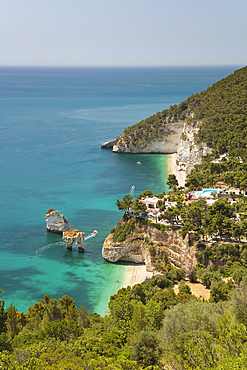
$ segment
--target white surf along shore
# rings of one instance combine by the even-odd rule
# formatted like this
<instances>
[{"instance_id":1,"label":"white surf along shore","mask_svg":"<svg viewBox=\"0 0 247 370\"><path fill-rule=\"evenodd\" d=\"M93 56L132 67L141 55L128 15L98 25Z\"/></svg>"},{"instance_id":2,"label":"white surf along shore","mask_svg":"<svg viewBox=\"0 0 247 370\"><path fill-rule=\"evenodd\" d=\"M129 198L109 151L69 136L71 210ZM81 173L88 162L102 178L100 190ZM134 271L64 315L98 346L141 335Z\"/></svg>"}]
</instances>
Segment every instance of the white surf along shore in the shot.
<instances>
[{"instance_id":1,"label":"white surf along shore","mask_svg":"<svg viewBox=\"0 0 247 370\"><path fill-rule=\"evenodd\" d=\"M146 279L144 278L149 278L153 276L154 272L147 272L146 270L146 266L143 264L140 265L138 264L136 265L131 265L127 267L123 281L121 283L121 287L133 286L136 284L141 283ZM178 171L176 168L176 161L177 153L174 153L169 155L168 160L168 174L175 174L177 178L179 185L180 186L184 186L185 182L186 175L184 171Z\"/></svg>"}]
</instances>

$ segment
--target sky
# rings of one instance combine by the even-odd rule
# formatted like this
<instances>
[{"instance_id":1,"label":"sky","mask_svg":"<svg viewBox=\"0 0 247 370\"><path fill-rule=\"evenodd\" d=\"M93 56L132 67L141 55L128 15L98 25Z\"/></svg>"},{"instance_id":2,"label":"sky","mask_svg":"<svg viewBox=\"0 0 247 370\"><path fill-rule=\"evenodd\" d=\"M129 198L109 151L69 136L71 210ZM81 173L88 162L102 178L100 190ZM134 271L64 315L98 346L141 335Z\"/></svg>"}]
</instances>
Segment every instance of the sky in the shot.
<instances>
[{"instance_id":1,"label":"sky","mask_svg":"<svg viewBox=\"0 0 247 370\"><path fill-rule=\"evenodd\" d=\"M247 0L85 0L0 0L0 66L153 66L206 65L246 65L247 55Z\"/></svg>"}]
</instances>

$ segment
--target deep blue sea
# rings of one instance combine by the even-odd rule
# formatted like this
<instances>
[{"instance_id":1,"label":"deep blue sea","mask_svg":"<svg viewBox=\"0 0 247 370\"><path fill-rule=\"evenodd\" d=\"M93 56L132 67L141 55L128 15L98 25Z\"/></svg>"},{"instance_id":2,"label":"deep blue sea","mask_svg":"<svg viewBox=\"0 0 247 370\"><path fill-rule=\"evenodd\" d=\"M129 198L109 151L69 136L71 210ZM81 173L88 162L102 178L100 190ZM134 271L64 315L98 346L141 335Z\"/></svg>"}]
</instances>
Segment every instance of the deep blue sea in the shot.
<instances>
[{"instance_id":1,"label":"deep blue sea","mask_svg":"<svg viewBox=\"0 0 247 370\"><path fill-rule=\"evenodd\" d=\"M27 311L29 306L40 300L47 293L57 299L66 294L75 299L77 307L84 305L88 310L104 315L110 295L115 294L121 285L113 280L124 280L126 264L110 264L102 258L101 251L104 240L121 216L115 204L116 200L129 193L132 185L136 187L135 196L147 188L158 194L166 189L167 155L138 155L116 154L100 148L101 143L112 139L121 134L124 128L185 99L193 93L199 92L231 73L238 67L223 67L112 68L0 68L0 226L0 288L7 308L12 302L19 311ZM90 234L95 228L99 232L95 238L85 241L85 254L78 253L75 247L72 252L67 251L60 235L47 233L44 216L49 208L53 208L64 214L71 226ZM136 164L139 159L143 165Z\"/></svg>"}]
</instances>

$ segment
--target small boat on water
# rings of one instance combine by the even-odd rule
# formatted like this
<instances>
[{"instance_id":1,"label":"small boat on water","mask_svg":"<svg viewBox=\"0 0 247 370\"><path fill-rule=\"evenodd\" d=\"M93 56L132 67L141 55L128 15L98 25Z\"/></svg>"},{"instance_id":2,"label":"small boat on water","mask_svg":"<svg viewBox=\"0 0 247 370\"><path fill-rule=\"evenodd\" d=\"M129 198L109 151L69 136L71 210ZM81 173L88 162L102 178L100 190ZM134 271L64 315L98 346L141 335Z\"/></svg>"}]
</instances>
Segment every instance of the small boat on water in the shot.
<instances>
[{"instance_id":1,"label":"small boat on water","mask_svg":"<svg viewBox=\"0 0 247 370\"><path fill-rule=\"evenodd\" d=\"M143 164L139 161L137 161L137 164Z\"/></svg>"},{"instance_id":2,"label":"small boat on water","mask_svg":"<svg viewBox=\"0 0 247 370\"><path fill-rule=\"evenodd\" d=\"M114 280L115 282L120 283L120 280Z\"/></svg>"},{"instance_id":3,"label":"small boat on water","mask_svg":"<svg viewBox=\"0 0 247 370\"><path fill-rule=\"evenodd\" d=\"M135 186L132 186L131 189L134 190L135 190Z\"/></svg>"},{"instance_id":4,"label":"small boat on water","mask_svg":"<svg viewBox=\"0 0 247 370\"><path fill-rule=\"evenodd\" d=\"M94 235L98 234L98 232L99 231L95 230L93 232Z\"/></svg>"}]
</instances>

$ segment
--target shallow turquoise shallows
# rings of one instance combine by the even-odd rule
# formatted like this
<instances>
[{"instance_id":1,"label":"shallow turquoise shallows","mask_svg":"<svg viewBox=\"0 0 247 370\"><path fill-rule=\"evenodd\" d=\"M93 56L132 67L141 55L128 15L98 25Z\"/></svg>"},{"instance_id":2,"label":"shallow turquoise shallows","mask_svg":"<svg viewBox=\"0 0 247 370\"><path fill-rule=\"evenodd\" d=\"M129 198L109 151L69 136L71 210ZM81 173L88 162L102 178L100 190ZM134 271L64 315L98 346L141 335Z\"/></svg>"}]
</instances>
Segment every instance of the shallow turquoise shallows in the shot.
<instances>
[{"instance_id":1,"label":"shallow turquoise shallows","mask_svg":"<svg viewBox=\"0 0 247 370\"><path fill-rule=\"evenodd\" d=\"M25 311L47 293L57 299L65 294L75 299L77 307L84 306L92 312L97 312L102 315L106 312L110 295L115 294L121 285L114 280L123 281L126 264L113 265L103 260L101 253L103 241L121 216L114 202L130 192L131 186L135 186L135 195L149 188L156 194L166 190L167 155L134 155L114 154L109 150L102 150L100 146L102 142L110 140L121 134L124 128L185 99L192 94L205 89L213 83L233 72L236 67L189 68L0 68L0 203L1 207L0 264L0 287L7 306L13 303L19 311ZM88 234L98 229L97 237L85 241L85 253L80 255L75 248L72 252L66 250L60 235L46 233L44 215L51 207L64 214L72 226Z\"/></svg>"}]
</instances>

